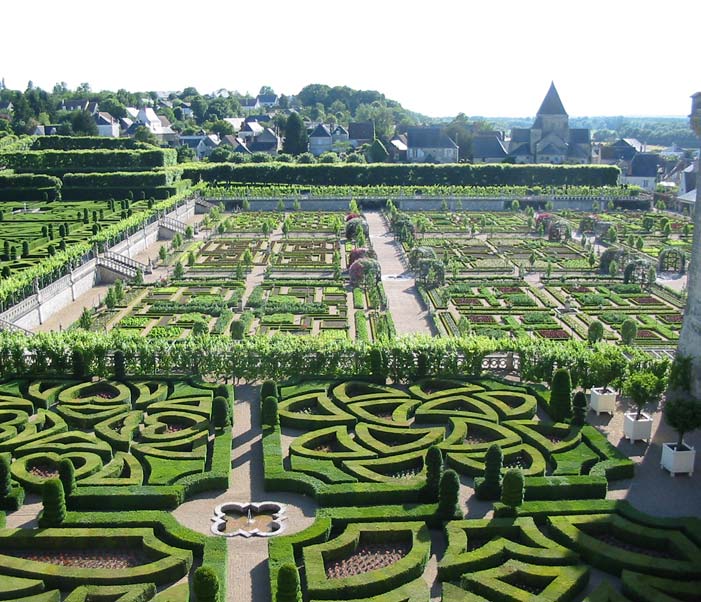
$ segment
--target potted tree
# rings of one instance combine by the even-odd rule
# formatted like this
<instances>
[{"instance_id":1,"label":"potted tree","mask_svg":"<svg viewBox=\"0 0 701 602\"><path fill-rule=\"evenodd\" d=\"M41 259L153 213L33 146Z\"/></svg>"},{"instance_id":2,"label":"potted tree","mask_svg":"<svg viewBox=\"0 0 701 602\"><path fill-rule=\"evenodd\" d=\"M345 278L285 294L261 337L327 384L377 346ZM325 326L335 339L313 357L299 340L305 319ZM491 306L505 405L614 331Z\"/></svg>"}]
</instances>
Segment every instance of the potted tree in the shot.
<instances>
[{"instance_id":1,"label":"potted tree","mask_svg":"<svg viewBox=\"0 0 701 602\"><path fill-rule=\"evenodd\" d=\"M690 477L693 473L695 457L695 449L683 441L684 434L701 427L701 403L687 397L682 397L665 402L664 415L668 424L678 432L678 442L668 443L663 443L662 450L661 468L666 468L673 477L678 473L687 473Z\"/></svg>"},{"instance_id":2,"label":"potted tree","mask_svg":"<svg viewBox=\"0 0 701 602\"><path fill-rule=\"evenodd\" d=\"M636 408L636 412L627 412L624 416L624 437L629 439L633 443L638 440L644 440L648 443L650 442L653 422L651 416L643 412L644 407L659 400L664 385L663 381L651 372L643 371L631 375L624 384L624 392L631 400Z\"/></svg>"},{"instance_id":3,"label":"potted tree","mask_svg":"<svg viewBox=\"0 0 701 602\"><path fill-rule=\"evenodd\" d=\"M613 416L616 406L618 395L618 391L609 385L622 373L624 367L611 356L602 352L594 355L590 364L590 382L602 385L591 388L589 404L589 409L593 411L598 415L603 412L608 413Z\"/></svg>"}]
</instances>

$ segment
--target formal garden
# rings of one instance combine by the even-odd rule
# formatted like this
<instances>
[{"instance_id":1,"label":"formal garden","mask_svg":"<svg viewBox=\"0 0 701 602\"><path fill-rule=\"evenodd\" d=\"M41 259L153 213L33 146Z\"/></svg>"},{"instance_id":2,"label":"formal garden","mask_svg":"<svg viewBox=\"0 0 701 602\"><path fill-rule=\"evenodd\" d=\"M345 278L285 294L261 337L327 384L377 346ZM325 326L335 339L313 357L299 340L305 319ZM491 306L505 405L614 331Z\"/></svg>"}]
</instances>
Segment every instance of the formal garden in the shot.
<instances>
[{"instance_id":1,"label":"formal garden","mask_svg":"<svg viewBox=\"0 0 701 602\"><path fill-rule=\"evenodd\" d=\"M685 276L693 231L688 217L640 208L650 203L636 188L616 186L615 167L220 164L176 165L174 151L126 141L45 137L2 153L0 296L4 309L156 220L194 193L209 215L162 247L154 276L112 282L99 306L60 333L0 332L0 599L27 602L222 602L241 599L280 602L495 602L536 600L590 602L680 602L696 599L701 579L701 525L694 509L693 446L701 415L683 394L660 405L664 390L682 391L689 380L689 365L671 360L681 327L686 292L674 284ZM397 335L406 300L396 292L406 284L430 321L423 334ZM473 211L469 204L496 199L501 211ZM422 202L436 210L400 211L401 202ZM592 211L555 210L555 204L582 203ZM345 210L318 210L327 200ZM661 443L670 431L676 442Z\"/></svg>"}]
</instances>

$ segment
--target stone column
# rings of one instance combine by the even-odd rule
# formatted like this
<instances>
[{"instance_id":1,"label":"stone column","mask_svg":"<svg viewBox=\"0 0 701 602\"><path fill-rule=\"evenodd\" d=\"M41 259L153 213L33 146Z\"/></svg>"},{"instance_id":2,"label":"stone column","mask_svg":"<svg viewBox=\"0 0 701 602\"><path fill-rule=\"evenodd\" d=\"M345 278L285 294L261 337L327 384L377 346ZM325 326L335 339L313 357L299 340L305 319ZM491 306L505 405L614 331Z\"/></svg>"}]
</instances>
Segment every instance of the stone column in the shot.
<instances>
[{"instance_id":1,"label":"stone column","mask_svg":"<svg viewBox=\"0 0 701 602\"><path fill-rule=\"evenodd\" d=\"M694 228L691 257L688 268L687 292L688 294L683 323L677 350L679 356L691 358L691 394L697 399L701 399L701 168L697 171L696 190L696 199L694 207ZM701 91L693 96L691 119L691 126L697 136L701 137Z\"/></svg>"}]
</instances>

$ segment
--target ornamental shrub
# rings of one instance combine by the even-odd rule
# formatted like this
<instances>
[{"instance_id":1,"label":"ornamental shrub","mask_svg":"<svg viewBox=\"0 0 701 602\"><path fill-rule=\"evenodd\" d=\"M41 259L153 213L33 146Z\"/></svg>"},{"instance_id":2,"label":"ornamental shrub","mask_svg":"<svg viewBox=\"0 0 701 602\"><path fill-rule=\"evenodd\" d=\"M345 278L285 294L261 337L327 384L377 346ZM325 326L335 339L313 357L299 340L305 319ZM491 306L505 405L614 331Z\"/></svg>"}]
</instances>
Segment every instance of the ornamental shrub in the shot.
<instances>
[{"instance_id":1,"label":"ornamental shrub","mask_svg":"<svg viewBox=\"0 0 701 602\"><path fill-rule=\"evenodd\" d=\"M601 321L595 319L589 326L587 336L589 343L593 344L598 342L602 340L604 333L604 327Z\"/></svg>"},{"instance_id":2,"label":"ornamental shrub","mask_svg":"<svg viewBox=\"0 0 701 602\"><path fill-rule=\"evenodd\" d=\"M631 318L626 318L621 325L621 335L623 344L627 345L631 345L636 337L638 328L635 320Z\"/></svg>"},{"instance_id":3,"label":"ornamental shrub","mask_svg":"<svg viewBox=\"0 0 701 602\"><path fill-rule=\"evenodd\" d=\"M0 456L0 499L6 497L10 494L12 481L11 468L11 457L9 453L2 453Z\"/></svg>"},{"instance_id":4,"label":"ornamental shrub","mask_svg":"<svg viewBox=\"0 0 701 602\"><path fill-rule=\"evenodd\" d=\"M359 235L361 231L365 239L367 240L369 233L369 228L366 220L362 217L354 217L346 221L345 232L346 239L351 240L355 240Z\"/></svg>"},{"instance_id":5,"label":"ornamental shrub","mask_svg":"<svg viewBox=\"0 0 701 602\"><path fill-rule=\"evenodd\" d=\"M230 329L231 337L235 340L242 340L244 337L244 323L240 320L234 320L231 324Z\"/></svg>"},{"instance_id":6,"label":"ornamental shrub","mask_svg":"<svg viewBox=\"0 0 701 602\"><path fill-rule=\"evenodd\" d=\"M298 571L295 565L288 563L281 566L278 572L277 579L277 587L276 602L301 602L302 598L299 575Z\"/></svg>"},{"instance_id":7,"label":"ornamental shrub","mask_svg":"<svg viewBox=\"0 0 701 602\"><path fill-rule=\"evenodd\" d=\"M70 496L74 491L76 486L75 473L75 468L72 461L68 458L64 458L59 461L58 466L59 478L63 487L64 492L66 496Z\"/></svg>"},{"instance_id":8,"label":"ornamental shrub","mask_svg":"<svg viewBox=\"0 0 701 602\"><path fill-rule=\"evenodd\" d=\"M66 506L64 489L61 480L56 478L47 480L43 483L42 495L43 511L39 520L39 527L50 527L59 526L65 518L66 514Z\"/></svg>"},{"instance_id":9,"label":"ornamental shrub","mask_svg":"<svg viewBox=\"0 0 701 602\"><path fill-rule=\"evenodd\" d=\"M568 421L572 416L571 379L569 370L562 368L555 371L551 384L550 411L552 419L556 422Z\"/></svg>"},{"instance_id":10,"label":"ornamental shrub","mask_svg":"<svg viewBox=\"0 0 701 602\"><path fill-rule=\"evenodd\" d=\"M214 392L215 397L218 396L223 397L227 399L229 398L229 391L228 387L224 384L220 384L216 386L215 393Z\"/></svg>"},{"instance_id":11,"label":"ornamental shrub","mask_svg":"<svg viewBox=\"0 0 701 602\"><path fill-rule=\"evenodd\" d=\"M367 257L356 260L348 269L351 285L354 286L362 285L367 286L379 282L381 278L381 266L377 260Z\"/></svg>"},{"instance_id":12,"label":"ornamental shrub","mask_svg":"<svg viewBox=\"0 0 701 602\"><path fill-rule=\"evenodd\" d=\"M201 566L194 572L193 587L195 598L195 602L218 602L219 598L219 592L220 586L218 577L210 567L206 566Z\"/></svg>"},{"instance_id":13,"label":"ornamental shrub","mask_svg":"<svg viewBox=\"0 0 701 602\"><path fill-rule=\"evenodd\" d=\"M230 413L228 400L224 397L220 396L216 396L213 400L212 409L212 419L213 423L216 428L224 428L230 424Z\"/></svg>"},{"instance_id":14,"label":"ornamental shrub","mask_svg":"<svg viewBox=\"0 0 701 602\"><path fill-rule=\"evenodd\" d=\"M85 377L86 369L84 357L82 351L74 348L72 352L72 358L73 374L74 378L79 379L84 379Z\"/></svg>"},{"instance_id":15,"label":"ornamental shrub","mask_svg":"<svg viewBox=\"0 0 701 602\"><path fill-rule=\"evenodd\" d=\"M261 384L260 396L261 400L265 399L265 398L270 396L277 397L277 385L275 381L271 380L266 380Z\"/></svg>"},{"instance_id":16,"label":"ornamental shrub","mask_svg":"<svg viewBox=\"0 0 701 602\"><path fill-rule=\"evenodd\" d=\"M585 425L586 410L587 408L587 402L586 397L583 391L577 391L574 396L572 401L573 411L573 415L572 424L579 426Z\"/></svg>"},{"instance_id":17,"label":"ornamental shrub","mask_svg":"<svg viewBox=\"0 0 701 602\"><path fill-rule=\"evenodd\" d=\"M508 469L504 475L502 486L501 502L508 507L515 508L523 503L525 486L523 472L519 469Z\"/></svg>"},{"instance_id":18,"label":"ornamental shrub","mask_svg":"<svg viewBox=\"0 0 701 602\"><path fill-rule=\"evenodd\" d=\"M677 450L683 446L683 437L685 433L693 431L701 427L701 403L693 399L686 397L680 397L666 402L664 408L664 416L667 422L678 434L678 440L676 444Z\"/></svg>"},{"instance_id":19,"label":"ornamental shrub","mask_svg":"<svg viewBox=\"0 0 701 602\"><path fill-rule=\"evenodd\" d=\"M114 364L115 380L121 381L125 379L126 375L126 368L125 355L122 350L117 350L114 354Z\"/></svg>"},{"instance_id":20,"label":"ornamental shrub","mask_svg":"<svg viewBox=\"0 0 701 602\"><path fill-rule=\"evenodd\" d=\"M625 382L623 388L625 395L631 399L637 411L635 420L639 420L646 405L658 402L664 389L664 380L657 377L654 373L647 371L633 373Z\"/></svg>"},{"instance_id":21,"label":"ornamental shrub","mask_svg":"<svg viewBox=\"0 0 701 602\"><path fill-rule=\"evenodd\" d=\"M427 451L425 459L426 469L426 483L422 491L422 497L425 502L435 502L439 497L439 493L440 483L443 472L443 456L441 450L436 446L431 446Z\"/></svg>"},{"instance_id":22,"label":"ornamental shrub","mask_svg":"<svg viewBox=\"0 0 701 602\"><path fill-rule=\"evenodd\" d=\"M454 470L450 469L443 472L440 480L439 491L438 515L445 520L452 520L458 509L459 492L460 482L457 474Z\"/></svg>"},{"instance_id":23,"label":"ornamental shrub","mask_svg":"<svg viewBox=\"0 0 701 602\"><path fill-rule=\"evenodd\" d=\"M503 466L503 453L499 444L495 443L488 448L485 458L485 469L484 478L480 483L477 492L479 499L494 500L499 499L501 484L501 474Z\"/></svg>"},{"instance_id":24,"label":"ornamental shrub","mask_svg":"<svg viewBox=\"0 0 701 602\"><path fill-rule=\"evenodd\" d=\"M372 377L375 381L385 383L388 375L387 370L386 358L382 349L374 347L370 352L370 369Z\"/></svg>"},{"instance_id":25,"label":"ornamental shrub","mask_svg":"<svg viewBox=\"0 0 701 602\"><path fill-rule=\"evenodd\" d=\"M262 406L262 424L265 426L275 427L279 424L278 407L278 399L272 395L264 398Z\"/></svg>"}]
</instances>

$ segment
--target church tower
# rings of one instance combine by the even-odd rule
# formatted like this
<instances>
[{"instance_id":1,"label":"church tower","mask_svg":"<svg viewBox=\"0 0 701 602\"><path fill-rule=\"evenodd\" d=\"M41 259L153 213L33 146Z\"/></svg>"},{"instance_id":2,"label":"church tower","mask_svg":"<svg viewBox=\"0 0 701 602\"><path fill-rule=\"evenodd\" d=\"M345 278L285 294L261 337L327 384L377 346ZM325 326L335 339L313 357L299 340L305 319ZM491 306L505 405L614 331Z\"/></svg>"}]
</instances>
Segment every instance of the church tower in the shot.
<instances>
[{"instance_id":1,"label":"church tower","mask_svg":"<svg viewBox=\"0 0 701 602\"><path fill-rule=\"evenodd\" d=\"M553 81L536 115L536 119L533 128L541 130L543 138L550 133L557 134L566 140L568 128L568 117Z\"/></svg>"}]
</instances>

